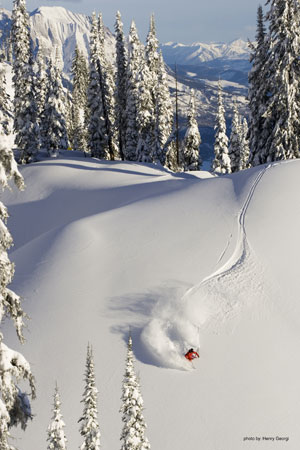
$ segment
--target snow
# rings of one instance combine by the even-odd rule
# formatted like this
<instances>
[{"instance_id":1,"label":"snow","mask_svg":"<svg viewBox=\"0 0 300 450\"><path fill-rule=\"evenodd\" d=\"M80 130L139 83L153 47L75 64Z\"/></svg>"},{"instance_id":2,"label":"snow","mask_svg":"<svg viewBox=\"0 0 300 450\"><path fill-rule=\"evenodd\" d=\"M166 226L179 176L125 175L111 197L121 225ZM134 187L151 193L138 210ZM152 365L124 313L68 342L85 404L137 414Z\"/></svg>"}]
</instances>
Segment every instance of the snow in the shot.
<instances>
[{"instance_id":1,"label":"snow","mask_svg":"<svg viewBox=\"0 0 300 450\"><path fill-rule=\"evenodd\" d=\"M203 172L175 174L153 165L118 162L102 162L65 151L61 157L21 167L27 188L24 192L6 192L3 199L11 215L8 226L16 242L10 256L17 266L12 288L25 299L24 308L31 318L25 347L21 350L30 363L37 380L37 400L32 403L34 419L25 433L19 433L15 444L24 450L46 447L46 428L50 420L53 382L59 383L69 449L79 447L81 440L77 422L81 415L81 398L86 348L88 341L93 345L97 386L99 390L99 419L103 448L118 448L122 424L119 409L129 327L132 333L133 345L145 408L144 415L148 426L147 435L152 449L178 450L269 449L271 444L262 437L289 438L277 448L296 450L300 437L299 423L300 315L298 279L298 261L300 209L298 200L300 160L263 166L220 177ZM200 358L191 365L182 355L190 347L199 348ZM6 324L5 335L15 349L20 349L11 328Z\"/></svg>"}]
</instances>

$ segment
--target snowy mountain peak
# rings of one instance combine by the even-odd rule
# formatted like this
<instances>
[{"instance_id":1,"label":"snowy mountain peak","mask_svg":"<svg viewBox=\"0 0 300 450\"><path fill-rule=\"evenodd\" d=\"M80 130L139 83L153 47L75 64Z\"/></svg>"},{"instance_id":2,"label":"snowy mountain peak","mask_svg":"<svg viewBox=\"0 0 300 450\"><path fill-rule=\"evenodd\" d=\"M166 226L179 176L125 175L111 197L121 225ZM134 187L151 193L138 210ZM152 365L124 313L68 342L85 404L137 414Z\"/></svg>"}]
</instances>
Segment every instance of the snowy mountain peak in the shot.
<instances>
[{"instance_id":1,"label":"snowy mountain peak","mask_svg":"<svg viewBox=\"0 0 300 450\"><path fill-rule=\"evenodd\" d=\"M42 6L30 13L31 31L31 35L33 42L35 52L38 48L42 48L45 56L54 59L57 48L59 57L64 63L63 71L69 75L76 44L79 48L87 57L89 50L89 38L91 22L91 18L86 15L72 12L61 6ZM0 13L0 40L6 37L11 26L11 12L1 8ZM113 34L105 27L105 47L108 58L113 58L115 44Z\"/></svg>"},{"instance_id":2,"label":"snowy mountain peak","mask_svg":"<svg viewBox=\"0 0 300 450\"><path fill-rule=\"evenodd\" d=\"M42 6L33 11L30 15L31 18L35 18L36 21L38 16L40 16L40 20L43 20L49 23L49 24L55 21L59 24L66 24L66 25L74 23L74 26L71 28L76 28L81 25L84 29L87 25L89 27L91 23L90 17L83 14L74 13L70 11L63 7L59 6L54 7Z\"/></svg>"},{"instance_id":3,"label":"snowy mountain peak","mask_svg":"<svg viewBox=\"0 0 300 450\"><path fill-rule=\"evenodd\" d=\"M75 14L62 7L41 7L30 13L31 27L31 34L35 47L43 49L45 56L52 58L55 56L55 52L57 47L60 56L64 63L64 71L69 72L71 65L72 59L76 45L87 55L88 51L88 46L90 23L90 18L82 14Z\"/></svg>"}]
</instances>

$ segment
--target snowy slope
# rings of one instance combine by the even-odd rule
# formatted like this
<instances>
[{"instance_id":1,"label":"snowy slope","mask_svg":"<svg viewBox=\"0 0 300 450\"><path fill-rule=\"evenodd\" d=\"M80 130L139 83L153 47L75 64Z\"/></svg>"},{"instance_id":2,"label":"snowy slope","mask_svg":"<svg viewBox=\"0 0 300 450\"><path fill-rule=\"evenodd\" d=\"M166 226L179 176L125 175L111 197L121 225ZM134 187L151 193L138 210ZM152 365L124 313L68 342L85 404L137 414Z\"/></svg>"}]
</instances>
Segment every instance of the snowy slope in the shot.
<instances>
[{"instance_id":1,"label":"snowy slope","mask_svg":"<svg viewBox=\"0 0 300 450\"><path fill-rule=\"evenodd\" d=\"M174 175L155 166L115 162L102 162L66 153L61 159L44 161L21 168L27 185L26 192L5 193L4 198L10 212L9 227L16 243L10 257L17 263L13 286L25 299L24 307L31 317L24 353L31 363L37 379L38 398L34 405L35 418L25 433L19 433L18 446L24 450L44 448L55 380L60 386L69 448L78 448L80 441L77 422L80 415L86 345L89 340L94 347L98 387L100 391L99 406L103 448L120 448L121 419L119 409L128 328L132 329L137 370L140 374L149 439L153 449L182 450L298 449L300 439L299 416L300 385L298 263L300 212L298 195L300 160L264 167L258 167L233 175L216 178L207 173ZM192 370L181 354L190 346L200 347L200 358ZM288 437L289 441L244 441L244 437ZM18 349L12 330L7 326L5 332Z\"/></svg>"}]
</instances>

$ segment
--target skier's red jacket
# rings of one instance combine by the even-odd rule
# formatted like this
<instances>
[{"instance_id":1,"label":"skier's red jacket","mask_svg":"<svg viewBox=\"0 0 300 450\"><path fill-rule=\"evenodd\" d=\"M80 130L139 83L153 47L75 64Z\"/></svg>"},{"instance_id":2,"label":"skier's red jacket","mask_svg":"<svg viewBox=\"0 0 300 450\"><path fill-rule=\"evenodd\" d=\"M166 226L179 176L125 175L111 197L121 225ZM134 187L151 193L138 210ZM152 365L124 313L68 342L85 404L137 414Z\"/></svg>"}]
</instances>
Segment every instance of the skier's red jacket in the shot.
<instances>
[{"instance_id":1,"label":"skier's red jacket","mask_svg":"<svg viewBox=\"0 0 300 450\"><path fill-rule=\"evenodd\" d=\"M192 349L191 349L185 354L185 358L189 360L190 361L191 361L196 358L199 358L199 354L195 351Z\"/></svg>"}]
</instances>

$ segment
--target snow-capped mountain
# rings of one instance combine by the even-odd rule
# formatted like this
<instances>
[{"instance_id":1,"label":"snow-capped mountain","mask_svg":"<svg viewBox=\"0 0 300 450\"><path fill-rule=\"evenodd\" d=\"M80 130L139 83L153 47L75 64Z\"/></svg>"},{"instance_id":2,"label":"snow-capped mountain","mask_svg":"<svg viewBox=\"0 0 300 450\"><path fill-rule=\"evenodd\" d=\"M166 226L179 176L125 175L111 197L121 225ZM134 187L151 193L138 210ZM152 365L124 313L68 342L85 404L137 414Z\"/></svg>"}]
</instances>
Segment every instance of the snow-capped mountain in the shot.
<instances>
[{"instance_id":1,"label":"snow-capped mountain","mask_svg":"<svg viewBox=\"0 0 300 450\"><path fill-rule=\"evenodd\" d=\"M87 57L88 53L90 28L91 24L91 19L88 15L74 13L62 7L48 7L42 6L30 13L30 22L34 51L36 52L38 48L42 48L45 55L55 60L57 52L58 57L62 62L62 68L66 76L69 76L75 48L77 44L79 48ZM0 41L5 38L11 25L11 12L1 8L0 13ZM108 57L113 58L115 44L113 35L108 28L105 28L105 49Z\"/></svg>"},{"instance_id":2,"label":"snow-capped mountain","mask_svg":"<svg viewBox=\"0 0 300 450\"><path fill-rule=\"evenodd\" d=\"M180 65L198 65L201 63L217 59L230 60L249 60L249 50L248 43L240 38L229 43L194 43L189 45L185 44L169 42L161 46L164 58L167 64L174 64L175 62Z\"/></svg>"}]
</instances>

